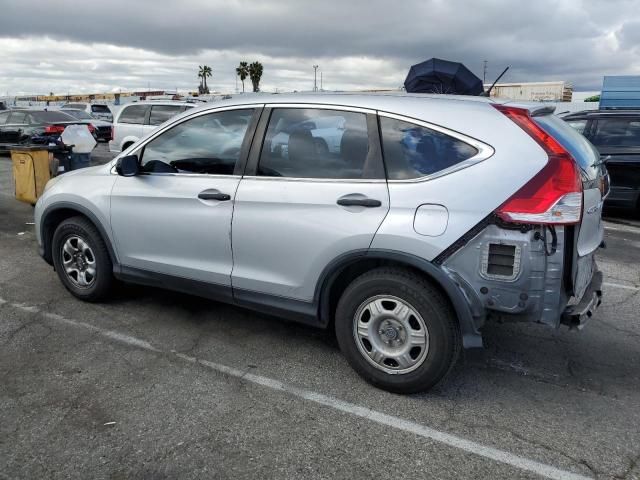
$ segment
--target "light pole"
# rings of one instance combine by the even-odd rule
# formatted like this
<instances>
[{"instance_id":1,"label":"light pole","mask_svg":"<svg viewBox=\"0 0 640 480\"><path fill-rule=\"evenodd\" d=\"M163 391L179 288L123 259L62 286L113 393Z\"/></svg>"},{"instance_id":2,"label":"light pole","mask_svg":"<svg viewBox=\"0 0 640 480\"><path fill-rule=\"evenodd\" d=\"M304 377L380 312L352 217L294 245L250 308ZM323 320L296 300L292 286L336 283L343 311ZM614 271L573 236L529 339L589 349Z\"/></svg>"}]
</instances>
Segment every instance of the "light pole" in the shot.
<instances>
[{"instance_id":1,"label":"light pole","mask_svg":"<svg viewBox=\"0 0 640 480\"><path fill-rule=\"evenodd\" d=\"M313 65L314 71L314 86L313 91L316 92L317 90L317 73L318 65Z\"/></svg>"}]
</instances>

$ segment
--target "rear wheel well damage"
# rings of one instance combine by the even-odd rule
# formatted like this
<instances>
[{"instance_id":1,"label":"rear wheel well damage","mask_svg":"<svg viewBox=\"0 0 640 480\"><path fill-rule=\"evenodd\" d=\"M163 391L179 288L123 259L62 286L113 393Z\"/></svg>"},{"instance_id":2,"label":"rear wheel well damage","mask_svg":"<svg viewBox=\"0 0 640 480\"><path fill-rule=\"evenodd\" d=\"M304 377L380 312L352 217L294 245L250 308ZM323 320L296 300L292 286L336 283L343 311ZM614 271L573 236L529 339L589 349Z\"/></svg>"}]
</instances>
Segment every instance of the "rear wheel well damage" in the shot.
<instances>
[{"instance_id":1,"label":"rear wheel well damage","mask_svg":"<svg viewBox=\"0 0 640 480\"><path fill-rule=\"evenodd\" d=\"M375 268L384 267L398 268L411 272L424 278L442 293L454 310L465 348L482 347L482 339L479 330L483 319L474 318L468 301L462 288L439 267L426 260L394 252L378 253L361 254L344 260L330 270L330 274L324 275L319 295L319 316L322 324L332 327L337 306L340 297L348 285L359 276Z\"/></svg>"},{"instance_id":2,"label":"rear wheel well damage","mask_svg":"<svg viewBox=\"0 0 640 480\"><path fill-rule=\"evenodd\" d=\"M116 260L114 252L109 239L105 233L101 225L93 215L78 208L65 206L44 212L41 222L41 234L43 254L43 259L53 266L52 242L54 234L58 226L64 221L73 217L82 217L91 223L98 231L107 246L107 247L112 264L116 265Z\"/></svg>"}]
</instances>

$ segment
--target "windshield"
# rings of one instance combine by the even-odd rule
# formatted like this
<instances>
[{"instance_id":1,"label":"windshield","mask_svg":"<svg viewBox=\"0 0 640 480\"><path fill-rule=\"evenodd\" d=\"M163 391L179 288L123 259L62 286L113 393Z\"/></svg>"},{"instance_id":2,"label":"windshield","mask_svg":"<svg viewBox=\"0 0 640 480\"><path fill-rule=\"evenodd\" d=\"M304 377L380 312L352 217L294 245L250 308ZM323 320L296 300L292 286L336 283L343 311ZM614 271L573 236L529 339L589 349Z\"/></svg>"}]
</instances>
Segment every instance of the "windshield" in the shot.
<instances>
[{"instance_id":1,"label":"windshield","mask_svg":"<svg viewBox=\"0 0 640 480\"><path fill-rule=\"evenodd\" d=\"M66 109L65 108L64 113L71 115L77 119L82 119L93 120L93 117L84 111L78 110Z\"/></svg>"}]
</instances>

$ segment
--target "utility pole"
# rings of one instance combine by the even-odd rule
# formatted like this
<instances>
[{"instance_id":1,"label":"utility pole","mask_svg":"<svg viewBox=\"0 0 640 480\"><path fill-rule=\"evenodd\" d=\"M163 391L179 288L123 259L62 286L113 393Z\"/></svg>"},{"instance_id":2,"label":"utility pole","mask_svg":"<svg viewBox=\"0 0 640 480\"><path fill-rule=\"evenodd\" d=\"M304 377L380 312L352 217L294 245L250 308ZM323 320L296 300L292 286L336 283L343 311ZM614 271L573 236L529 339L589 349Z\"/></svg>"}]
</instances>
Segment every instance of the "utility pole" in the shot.
<instances>
[{"instance_id":1,"label":"utility pole","mask_svg":"<svg viewBox=\"0 0 640 480\"><path fill-rule=\"evenodd\" d=\"M483 84L487 83L486 82L486 78L488 62L487 60L484 60L483 65Z\"/></svg>"},{"instance_id":2,"label":"utility pole","mask_svg":"<svg viewBox=\"0 0 640 480\"><path fill-rule=\"evenodd\" d=\"M313 91L315 92L318 90L317 85L317 73L318 65L313 65L314 71L314 84Z\"/></svg>"},{"instance_id":3,"label":"utility pole","mask_svg":"<svg viewBox=\"0 0 640 480\"><path fill-rule=\"evenodd\" d=\"M323 91L323 73L321 70L321 78L320 87L320 91Z\"/></svg>"}]
</instances>

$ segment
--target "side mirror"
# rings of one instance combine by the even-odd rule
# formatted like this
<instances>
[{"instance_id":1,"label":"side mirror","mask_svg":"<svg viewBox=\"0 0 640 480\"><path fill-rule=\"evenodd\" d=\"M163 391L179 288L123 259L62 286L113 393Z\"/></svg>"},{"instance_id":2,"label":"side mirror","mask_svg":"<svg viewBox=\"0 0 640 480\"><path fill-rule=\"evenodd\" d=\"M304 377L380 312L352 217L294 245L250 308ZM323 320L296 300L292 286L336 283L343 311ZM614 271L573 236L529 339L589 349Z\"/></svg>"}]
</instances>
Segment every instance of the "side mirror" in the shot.
<instances>
[{"instance_id":1,"label":"side mirror","mask_svg":"<svg viewBox=\"0 0 640 480\"><path fill-rule=\"evenodd\" d=\"M137 175L139 172L139 163L137 155L128 155L123 157L119 158L116 164L116 170L118 174L125 177L129 177Z\"/></svg>"}]
</instances>

